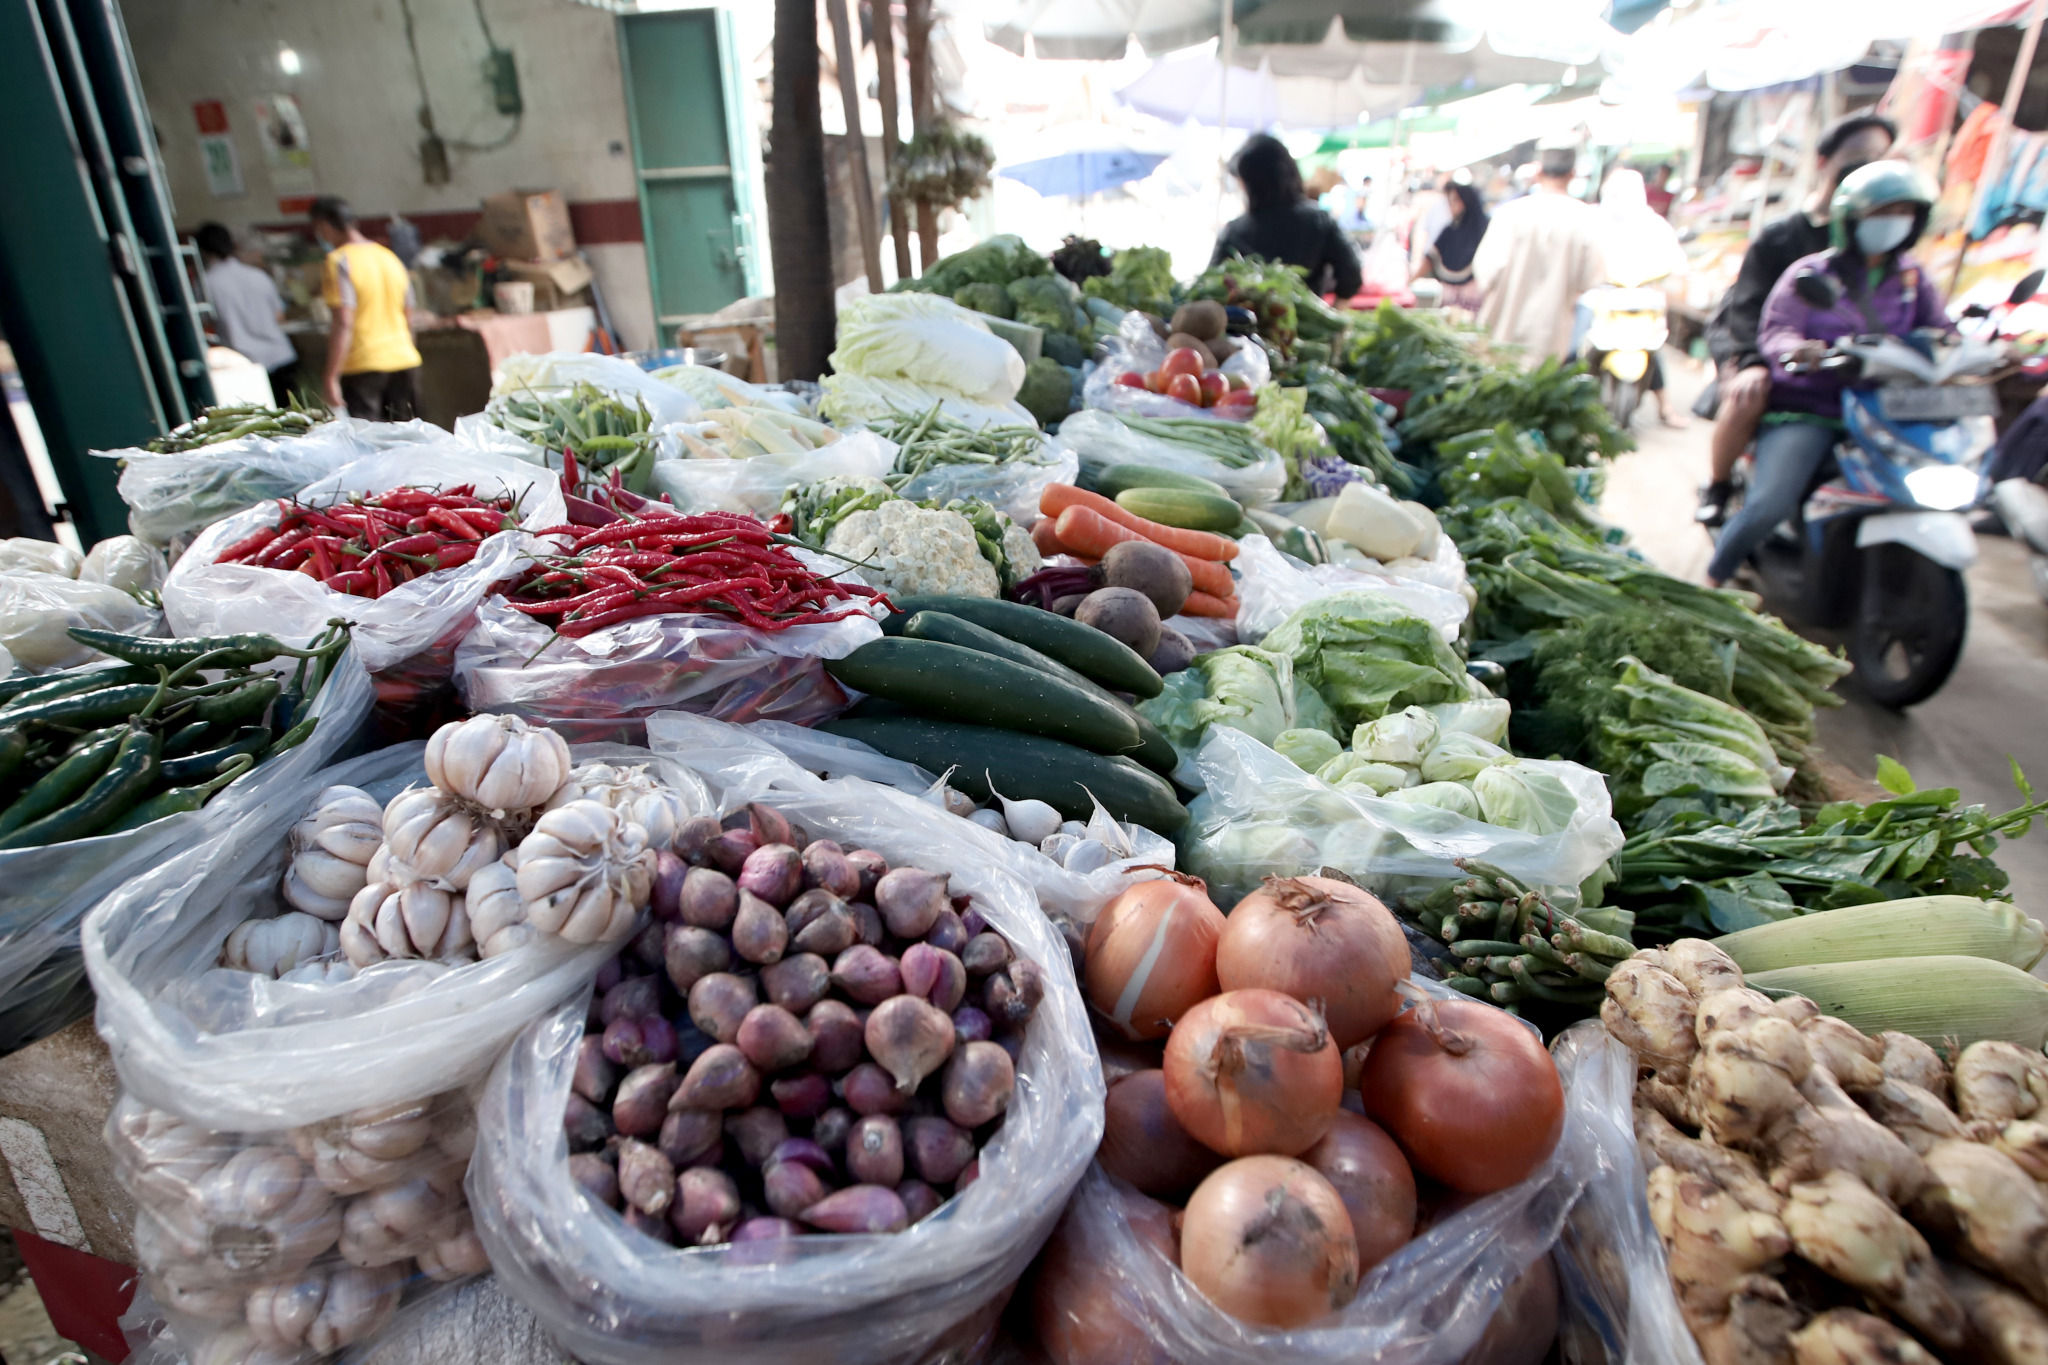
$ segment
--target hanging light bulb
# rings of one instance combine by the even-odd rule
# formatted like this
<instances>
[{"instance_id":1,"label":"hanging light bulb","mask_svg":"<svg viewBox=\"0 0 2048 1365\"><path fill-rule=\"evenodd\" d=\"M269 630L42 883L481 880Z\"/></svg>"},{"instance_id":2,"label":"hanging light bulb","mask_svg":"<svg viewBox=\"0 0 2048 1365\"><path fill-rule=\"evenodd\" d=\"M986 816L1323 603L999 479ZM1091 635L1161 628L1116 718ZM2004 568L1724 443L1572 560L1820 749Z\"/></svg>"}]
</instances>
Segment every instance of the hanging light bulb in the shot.
<instances>
[{"instance_id":1,"label":"hanging light bulb","mask_svg":"<svg viewBox=\"0 0 2048 1365\"><path fill-rule=\"evenodd\" d=\"M298 76L302 70L301 56L290 45L282 45L279 50L278 63L281 72L288 76Z\"/></svg>"}]
</instances>

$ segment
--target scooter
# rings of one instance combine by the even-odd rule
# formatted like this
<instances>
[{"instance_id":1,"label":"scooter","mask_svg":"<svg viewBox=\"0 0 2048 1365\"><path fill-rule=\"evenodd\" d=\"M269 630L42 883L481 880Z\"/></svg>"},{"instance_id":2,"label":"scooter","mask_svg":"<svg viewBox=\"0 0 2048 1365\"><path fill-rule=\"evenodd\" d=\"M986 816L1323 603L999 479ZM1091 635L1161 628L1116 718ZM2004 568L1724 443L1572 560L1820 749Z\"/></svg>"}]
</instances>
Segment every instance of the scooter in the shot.
<instances>
[{"instance_id":1,"label":"scooter","mask_svg":"<svg viewBox=\"0 0 2048 1365\"><path fill-rule=\"evenodd\" d=\"M1652 357L1668 340L1667 299L1661 286L1630 287L1610 285L1589 290L1581 299L1592 315L1582 346L1591 367L1600 376L1602 401L1618 426L1627 429L1640 400Z\"/></svg>"},{"instance_id":2,"label":"scooter","mask_svg":"<svg viewBox=\"0 0 2048 1365\"><path fill-rule=\"evenodd\" d=\"M1996 394L1991 380L2007 363L2003 346L1982 340L1921 333L1910 340L1884 335L1841 339L1812 368L1841 371L1850 381L1843 394L1844 437L1819 471L1797 516L1775 529L1751 558L1768 597L1797 605L1795 614L1812 626L1849 628L1848 654L1863 691L1881 705L1899 709L1927 699L1945 683L1960 657L1969 613L1965 572L1978 555L1967 511L1981 498L1981 465L1995 442ZM1802 298L1816 307L1833 307L1841 287L1830 276L1808 273L1794 281ZM1753 467L1753 451L1737 472L1743 483Z\"/></svg>"}]
</instances>

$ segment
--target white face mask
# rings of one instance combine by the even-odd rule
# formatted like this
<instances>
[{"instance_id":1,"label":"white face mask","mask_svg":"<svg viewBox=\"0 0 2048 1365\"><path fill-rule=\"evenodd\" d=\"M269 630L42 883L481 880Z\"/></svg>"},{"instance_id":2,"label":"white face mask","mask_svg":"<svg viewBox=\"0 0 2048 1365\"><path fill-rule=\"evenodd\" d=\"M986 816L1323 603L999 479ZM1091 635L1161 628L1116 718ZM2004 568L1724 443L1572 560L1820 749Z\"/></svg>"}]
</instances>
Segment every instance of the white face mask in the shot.
<instances>
[{"instance_id":1,"label":"white face mask","mask_svg":"<svg viewBox=\"0 0 2048 1365\"><path fill-rule=\"evenodd\" d=\"M1858 247L1868 255L1882 255L1899 247L1911 235L1914 221L1910 216L1892 215L1865 219L1857 223L1855 236Z\"/></svg>"}]
</instances>

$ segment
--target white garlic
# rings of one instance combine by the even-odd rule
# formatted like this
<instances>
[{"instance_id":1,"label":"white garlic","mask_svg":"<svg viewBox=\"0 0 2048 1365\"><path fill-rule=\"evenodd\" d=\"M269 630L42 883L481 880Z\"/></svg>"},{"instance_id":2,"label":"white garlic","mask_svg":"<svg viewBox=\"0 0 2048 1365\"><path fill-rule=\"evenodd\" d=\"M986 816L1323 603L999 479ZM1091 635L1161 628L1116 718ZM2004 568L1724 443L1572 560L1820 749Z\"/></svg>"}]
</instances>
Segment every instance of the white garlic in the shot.
<instances>
[{"instance_id":1,"label":"white garlic","mask_svg":"<svg viewBox=\"0 0 2048 1365\"><path fill-rule=\"evenodd\" d=\"M539 806L557 791L570 774L571 758L567 743L554 732L509 715L485 714L442 726L427 742L424 759L429 780L443 791L473 803L496 816Z\"/></svg>"},{"instance_id":2,"label":"white garlic","mask_svg":"<svg viewBox=\"0 0 2048 1365\"><path fill-rule=\"evenodd\" d=\"M434 1242L416 1253L419 1270L431 1280L446 1282L489 1271L490 1265L487 1254L474 1229L471 1216L466 1209L450 1220L438 1233Z\"/></svg>"},{"instance_id":3,"label":"white garlic","mask_svg":"<svg viewBox=\"0 0 2048 1365\"><path fill-rule=\"evenodd\" d=\"M465 892L465 902L471 929L481 957L490 958L509 952L533 940L538 932L526 921L525 906L518 888L516 872L509 857L476 872Z\"/></svg>"},{"instance_id":4,"label":"white garlic","mask_svg":"<svg viewBox=\"0 0 2048 1365\"><path fill-rule=\"evenodd\" d=\"M289 834L291 855L280 886L285 900L295 908L329 921L341 920L354 894L366 883L365 867L382 840L383 807L367 793L353 787L337 786L324 789Z\"/></svg>"},{"instance_id":5,"label":"white garlic","mask_svg":"<svg viewBox=\"0 0 2048 1365\"><path fill-rule=\"evenodd\" d=\"M438 1116L432 1101L413 1101L353 1111L333 1119L291 1130L289 1137L293 1147L327 1189L338 1195L362 1194L379 1186L400 1182L423 1164L438 1164L441 1154L428 1147Z\"/></svg>"},{"instance_id":6,"label":"white garlic","mask_svg":"<svg viewBox=\"0 0 2048 1365\"><path fill-rule=\"evenodd\" d=\"M324 1355L378 1333L396 1312L405 1277L403 1266L391 1265L369 1269L329 1263L298 1276L264 1285L250 1295L245 1316L251 1335L259 1345L271 1348L307 1348Z\"/></svg>"},{"instance_id":7,"label":"white garlic","mask_svg":"<svg viewBox=\"0 0 2048 1365\"><path fill-rule=\"evenodd\" d=\"M340 1206L293 1152L276 1146L257 1146L241 1149L193 1187L189 1226L183 1229L204 1252L205 1260L224 1274L251 1283L295 1275L336 1242L340 1229Z\"/></svg>"},{"instance_id":8,"label":"white garlic","mask_svg":"<svg viewBox=\"0 0 2048 1365\"><path fill-rule=\"evenodd\" d=\"M549 798L546 809L553 810L575 799L593 799L619 812L626 819L644 827L650 847L660 849L672 846L682 825L696 813L685 795L651 775L646 764L624 767L593 762L576 768L559 790Z\"/></svg>"},{"instance_id":9,"label":"white garlic","mask_svg":"<svg viewBox=\"0 0 2048 1365\"><path fill-rule=\"evenodd\" d=\"M443 790L430 786L410 788L396 796L383 811L384 844L388 857L401 863L419 877L457 891L464 889L476 870L498 859L505 850L497 825Z\"/></svg>"},{"instance_id":10,"label":"white garlic","mask_svg":"<svg viewBox=\"0 0 2048 1365\"><path fill-rule=\"evenodd\" d=\"M474 944L462 895L431 883L419 881L397 884L373 882L357 894L339 931L340 949L352 964L362 967L393 958L465 960L473 956Z\"/></svg>"},{"instance_id":11,"label":"white garlic","mask_svg":"<svg viewBox=\"0 0 2048 1365\"><path fill-rule=\"evenodd\" d=\"M461 1205L459 1182L453 1189L420 1175L399 1184L382 1186L351 1200L344 1209L338 1245L341 1256L352 1265L368 1268L393 1264L433 1244L436 1232Z\"/></svg>"},{"instance_id":12,"label":"white garlic","mask_svg":"<svg viewBox=\"0 0 2048 1365\"><path fill-rule=\"evenodd\" d=\"M294 911L273 918L247 921L233 929L225 942L220 961L222 966L273 977L282 977L302 963L334 954L340 946L337 925L310 913Z\"/></svg>"},{"instance_id":13,"label":"white garlic","mask_svg":"<svg viewBox=\"0 0 2048 1365\"><path fill-rule=\"evenodd\" d=\"M627 936L650 896L654 857L644 829L596 800L577 799L544 814L519 848L515 881L524 906L525 919L536 929L578 943L610 942Z\"/></svg>"}]
</instances>

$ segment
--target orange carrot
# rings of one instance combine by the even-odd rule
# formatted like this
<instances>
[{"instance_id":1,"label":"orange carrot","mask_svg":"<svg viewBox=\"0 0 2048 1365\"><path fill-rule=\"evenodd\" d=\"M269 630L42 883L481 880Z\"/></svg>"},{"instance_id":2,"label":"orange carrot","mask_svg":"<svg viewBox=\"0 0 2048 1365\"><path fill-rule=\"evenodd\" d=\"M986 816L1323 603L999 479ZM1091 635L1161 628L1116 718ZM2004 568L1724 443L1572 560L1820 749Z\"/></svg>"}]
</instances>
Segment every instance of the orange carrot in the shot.
<instances>
[{"instance_id":1,"label":"orange carrot","mask_svg":"<svg viewBox=\"0 0 2048 1365\"><path fill-rule=\"evenodd\" d=\"M1223 619L1235 619L1239 610L1239 602L1234 596L1219 598L1203 591L1195 591L1190 594L1182 608L1182 615Z\"/></svg>"},{"instance_id":2,"label":"orange carrot","mask_svg":"<svg viewBox=\"0 0 2048 1365\"><path fill-rule=\"evenodd\" d=\"M1055 529L1055 518L1043 517L1032 526L1031 536L1035 546L1042 556L1049 556L1064 553L1064 548L1058 541Z\"/></svg>"},{"instance_id":3,"label":"orange carrot","mask_svg":"<svg viewBox=\"0 0 2048 1365\"><path fill-rule=\"evenodd\" d=\"M1072 553L1099 559L1115 544L1130 541L1150 541L1148 536L1111 520L1088 506L1071 505L1059 514L1056 524L1057 539ZM1234 595L1234 585L1228 568L1220 563L1179 553L1178 557L1187 565L1195 589L1219 598Z\"/></svg>"},{"instance_id":4,"label":"orange carrot","mask_svg":"<svg viewBox=\"0 0 2048 1365\"><path fill-rule=\"evenodd\" d=\"M1240 552L1238 544L1226 537L1208 532L1168 526L1135 515L1112 500L1074 486L1055 483L1046 487L1041 496L1040 510L1047 516L1058 516L1071 507L1086 508L1145 538L1188 557L1217 562L1228 562Z\"/></svg>"}]
</instances>

